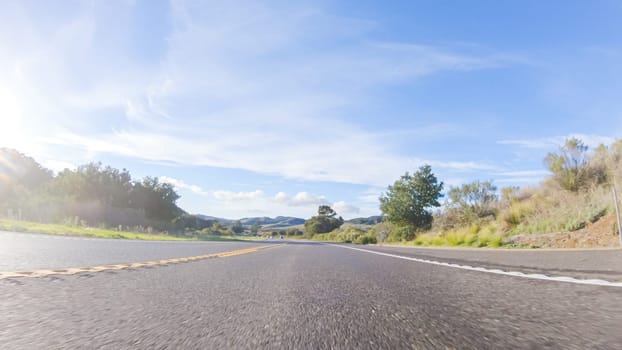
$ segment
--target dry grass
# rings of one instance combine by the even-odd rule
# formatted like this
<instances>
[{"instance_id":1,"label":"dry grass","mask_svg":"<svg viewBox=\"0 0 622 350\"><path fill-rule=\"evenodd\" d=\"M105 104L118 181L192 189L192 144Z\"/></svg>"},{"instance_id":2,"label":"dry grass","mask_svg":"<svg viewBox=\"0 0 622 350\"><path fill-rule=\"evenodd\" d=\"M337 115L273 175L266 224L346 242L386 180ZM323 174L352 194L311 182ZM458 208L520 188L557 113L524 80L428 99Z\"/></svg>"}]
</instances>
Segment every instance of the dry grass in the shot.
<instances>
[{"instance_id":1,"label":"dry grass","mask_svg":"<svg viewBox=\"0 0 622 350\"><path fill-rule=\"evenodd\" d=\"M542 187L541 191L522 201L515 201L507 208L501 211L499 216L502 229L509 234L562 232L578 230L586 225L595 221L612 210L613 203L610 190L604 186L595 187L586 192L574 193L555 188L549 184Z\"/></svg>"}]
</instances>

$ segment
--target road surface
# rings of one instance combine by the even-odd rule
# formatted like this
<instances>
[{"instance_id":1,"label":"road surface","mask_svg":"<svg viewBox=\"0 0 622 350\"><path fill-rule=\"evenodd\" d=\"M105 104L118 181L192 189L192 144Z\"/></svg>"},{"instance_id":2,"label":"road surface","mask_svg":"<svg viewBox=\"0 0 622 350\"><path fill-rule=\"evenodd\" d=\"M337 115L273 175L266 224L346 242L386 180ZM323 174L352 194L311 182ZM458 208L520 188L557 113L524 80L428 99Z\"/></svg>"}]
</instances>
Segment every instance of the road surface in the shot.
<instances>
[{"instance_id":1,"label":"road surface","mask_svg":"<svg viewBox=\"0 0 622 350\"><path fill-rule=\"evenodd\" d=\"M622 349L622 288L541 280L468 270L376 254L370 251L437 261L447 260L505 266L506 270L522 268L513 252L502 253L482 251L481 256L461 251L425 250L385 247L360 247L367 251L354 250L349 246L300 242L287 242L270 248L234 256L141 268L49 276L0 279L0 347L4 349L64 349L69 348L136 349L222 348L317 349L391 349L406 348L429 349L495 349L508 348L531 349ZM186 244L168 245L160 252L146 253L155 247L152 242L98 241L92 243L106 248L110 259L121 260L178 256L237 250L264 245L268 243L202 243L191 248ZM614 264L620 251L570 253L567 259L606 260ZM620 267L598 271L589 266L583 273L607 276L614 282ZM537 269L538 254L523 256L533 270ZM64 245L85 245L83 241L66 239ZM544 268L564 272L563 267L549 263ZM43 253L54 262L54 248ZM550 256L563 262L563 251ZM569 272L581 266L569 262ZM0 259L5 260L6 249L2 248ZM123 252L119 258L112 256L114 251ZM33 250L41 249L33 242ZM102 259L95 264L110 262ZM81 256L76 261L84 265Z\"/></svg>"},{"instance_id":2,"label":"road surface","mask_svg":"<svg viewBox=\"0 0 622 350\"><path fill-rule=\"evenodd\" d=\"M245 242L202 242L180 241L149 241L114 239L106 239L52 235L16 233L0 231L0 271L12 271L65 268L137 262L159 259L176 258L244 248L249 245Z\"/></svg>"}]
</instances>

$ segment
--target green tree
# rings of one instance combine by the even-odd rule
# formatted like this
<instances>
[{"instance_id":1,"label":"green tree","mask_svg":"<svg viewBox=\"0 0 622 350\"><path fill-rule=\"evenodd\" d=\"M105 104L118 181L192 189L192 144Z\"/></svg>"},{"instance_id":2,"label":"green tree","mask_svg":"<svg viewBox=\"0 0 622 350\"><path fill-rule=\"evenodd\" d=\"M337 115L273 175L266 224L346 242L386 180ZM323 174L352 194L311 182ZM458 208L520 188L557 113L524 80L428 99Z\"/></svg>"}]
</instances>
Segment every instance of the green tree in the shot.
<instances>
[{"instance_id":1,"label":"green tree","mask_svg":"<svg viewBox=\"0 0 622 350\"><path fill-rule=\"evenodd\" d=\"M11 186L20 185L30 190L38 189L53 179L52 172L42 166L33 159L13 149L5 148L0 148L0 191L5 188Z\"/></svg>"},{"instance_id":2,"label":"green tree","mask_svg":"<svg viewBox=\"0 0 622 350\"><path fill-rule=\"evenodd\" d=\"M261 228L261 227L258 223L254 223L250 228L250 232L254 235L256 235L259 231Z\"/></svg>"},{"instance_id":3,"label":"green tree","mask_svg":"<svg viewBox=\"0 0 622 350\"><path fill-rule=\"evenodd\" d=\"M387 192L381 195L380 200L380 208L384 216L385 220L396 225L408 227L412 230L430 229L433 218L429 208L441 206L438 199L442 197L443 182L439 183L430 166L424 164L413 176L407 172L402 176L392 185L388 187ZM413 237L406 237L409 239Z\"/></svg>"},{"instance_id":4,"label":"green tree","mask_svg":"<svg viewBox=\"0 0 622 350\"><path fill-rule=\"evenodd\" d=\"M231 229L234 233L239 234L243 232L244 230L244 228L240 220L236 220L231 227Z\"/></svg>"},{"instance_id":5,"label":"green tree","mask_svg":"<svg viewBox=\"0 0 622 350\"><path fill-rule=\"evenodd\" d=\"M0 148L0 215L6 215L17 217L23 219L33 219L42 220L42 215L50 211L54 199L49 197L46 190L49 186L53 178L52 172L42 166L33 159L15 150L6 148Z\"/></svg>"},{"instance_id":6,"label":"green tree","mask_svg":"<svg viewBox=\"0 0 622 350\"><path fill-rule=\"evenodd\" d=\"M221 223L217 221L213 223L213 224L208 230L209 234L214 235L225 235L227 230L227 228Z\"/></svg>"},{"instance_id":7,"label":"green tree","mask_svg":"<svg viewBox=\"0 0 622 350\"><path fill-rule=\"evenodd\" d=\"M336 217L337 213L328 205L320 205L318 209L318 214L307 220L304 225L306 235L310 237L314 235L314 234L330 232L340 227L344 222L343 217Z\"/></svg>"},{"instance_id":8,"label":"green tree","mask_svg":"<svg viewBox=\"0 0 622 350\"><path fill-rule=\"evenodd\" d=\"M303 235L303 231L297 228L289 228L286 233L288 237L289 236L292 236Z\"/></svg>"},{"instance_id":9,"label":"green tree","mask_svg":"<svg viewBox=\"0 0 622 350\"><path fill-rule=\"evenodd\" d=\"M67 169L59 173L53 182L50 191L56 194L72 198L82 202L96 201L108 206L120 208L126 208L130 207L130 198L133 185L131 175L126 169L120 170L108 166L104 167L99 163L89 163L78 167L75 171Z\"/></svg>"},{"instance_id":10,"label":"green tree","mask_svg":"<svg viewBox=\"0 0 622 350\"><path fill-rule=\"evenodd\" d=\"M170 220L184 213L175 203L180 197L174 189L173 185L166 183L160 183L157 177L145 177L142 182L134 182L129 201L134 208L144 209L147 217L160 220Z\"/></svg>"},{"instance_id":11,"label":"green tree","mask_svg":"<svg viewBox=\"0 0 622 350\"><path fill-rule=\"evenodd\" d=\"M326 205L320 205L318 209L318 216L333 217L335 217L337 214L330 206Z\"/></svg>"},{"instance_id":12,"label":"green tree","mask_svg":"<svg viewBox=\"0 0 622 350\"><path fill-rule=\"evenodd\" d=\"M201 218L196 215L182 214L172 220L173 228L177 230L189 230L198 231L205 230L210 228L214 225L215 221L209 220L205 220Z\"/></svg>"}]
</instances>

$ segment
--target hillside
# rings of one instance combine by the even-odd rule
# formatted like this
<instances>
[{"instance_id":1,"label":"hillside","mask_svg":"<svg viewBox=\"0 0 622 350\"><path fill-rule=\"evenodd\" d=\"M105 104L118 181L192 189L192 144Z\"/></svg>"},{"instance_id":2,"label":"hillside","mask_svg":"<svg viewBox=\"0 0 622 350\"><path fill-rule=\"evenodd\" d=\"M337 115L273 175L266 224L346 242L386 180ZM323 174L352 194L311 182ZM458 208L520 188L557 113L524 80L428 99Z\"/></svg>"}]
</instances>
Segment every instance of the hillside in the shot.
<instances>
[{"instance_id":1,"label":"hillside","mask_svg":"<svg viewBox=\"0 0 622 350\"><path fill-rule=\"evenodd\" d=\"M245 227L249 227L255 224L259 225L264 229L274 229L294 227L298 227L304 224L306 220L302 218L283 216L278 216L273 218L269 217L247 217L239 219L240 223ZM371 216L369 217L364 217L351 219L345 221L345 224L360 226L370 226L382 222L382 216ZM227 226L231 226L238 220L221 218L207 215L197 214L196 216L204 220L215 221Z\"/></svg>"},{"instance_id":2,"label":"hillside","mask_svg":"<svg viewBox=\"0 0 622 350\"><path fill-rule=\"evenodd\" d=\"M205 215L197 214L196 216L204 220L216 221L226 226L230 226L239 221L244 227L249 227L255 224L262 226L262 227L279 228L301 225L305 223L305 219L293 217L283 216L278 216L273 218L269 217L250 217L242 218L238 220L232 219L228 219Z\"/></svg>"},{"instance_id":3,"label":"hillside","mask_svg":"<svg viewBox=\"0 0 622 350\"><path fill-rule=\"evenodd\" d=\"M512 186L499 188L491 181L476 180L454 187L444 188L437 196L444 198L435 211L428 208L422 212L422 224L392 221L390 214L383 213L387 222L374 223L373 227L365 224L380 219L377 217L351 219L347 224L332 232L314 236L312 239L342 241L372 241L431 246L508 247L538 248L542 247L559 248L620 247L619 231L612 192L615 183L621 190L622 168L622 139L610 145L601 145L592 150L579 139L570 138L556 151L543 156L544 162L551 174L535 186L522 187ZM397 208L396 215L412 204L409 199L418 198L417 194L408 193L405 201L391 208ZM399 188L408 188L402 182ZM410 179L404 175L401 180Z\"/></svg>"},{"instance_id":4,"label":"hillside","mask_svg":"<svg viewBox=\"0 0 622 350\"><path fill-rule=\"evenodd\" d=\"M382 222L383 217L381 215L377 215L377 216L364 217L351 219L350 220L346 220L345 223L351 224L364 225L374 225Z\"/></svg>"},{"instance_id":5,"label":"hillside","mask_svg":"<svg viewBox=\"0 0 622 350\"><path fill-rule=\"evenodd\" d=\"M243 218L239 221L245 226L250 226L256 224L263 226L268 226L274 228L292 226L304 224L305 219L293 217L282 216L278 216L274 218L266 217L257 217Z\"/></svg>"},{"instance_id":6,"label":"hillside","mask_svg":"<svg viewBox=\"0 0 622 350\"><path fill-rule=\"evenodd\" d=\"M228 226L233 224L236 220L222 218L211 216L200 214L195 214L195 216L203 220L209 221L213 221L221 223L223 225Z\"/></svg>"},{"instance_id":7,"label":"hillside","mask_svg":"<svg viewBox=\"0 0 622 350\"><path fill-rule=\"evenodd\" d=\"M616 181L619 189L622 176L622 139L608 146L602 145L591 151L581 140L570 138L557 151L545 155L544 162L552 173L538 185L524 188L506 187L497 192L497 187L490 182L476 182L449 189L449 199L442 210L435 215L432 230L417 236L412 243L420 245L491 246L505 245L519 247L548 247L557 248L614 247L620 246L612 189Z\"/></svg>"}]
</instances>

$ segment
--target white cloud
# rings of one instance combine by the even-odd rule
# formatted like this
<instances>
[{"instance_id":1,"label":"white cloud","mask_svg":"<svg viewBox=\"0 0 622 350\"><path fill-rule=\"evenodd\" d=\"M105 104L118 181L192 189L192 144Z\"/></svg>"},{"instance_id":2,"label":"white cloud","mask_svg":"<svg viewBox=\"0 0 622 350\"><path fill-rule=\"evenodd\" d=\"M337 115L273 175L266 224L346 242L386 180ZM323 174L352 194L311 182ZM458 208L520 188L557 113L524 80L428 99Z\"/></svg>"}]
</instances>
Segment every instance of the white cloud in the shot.
<instances>
[{"instance_id":1,"label":"white cloud","mask_svg":"<svg viewBox=\"0 0 622 350\"><path fill-rule=\"evenodd\" d=\"M483 170L488 171L493 170L497 170L500 168L496 165L480 162L475 162L471 161L467 162L447 161L423 160L418 162L421 164L428 164L434 167L442 168L457 171L479 171Z\"/></svg>"},{"instance_id":2,"label":"white cloud","mask_svg":"<svg viewBox=\"0 0 622 350\"><path fill-rule=\"evenodd\" d=\"M259 190L248 192L236 192L220 190L218 191L214 191L213 194L214 198L223 201L238 201L253 200L260 199L264 195L263 191Z\"/></svg>"},{"instance_id":3,"label":"white cloud","mask_svg":"<svg viewBox=\"0 0 622 350\"><path fill-rule=\"evenodd\" d=\"M550 171L544 170L511 170L509 171L503 171L491 174L495 177L495 182L501 184L511 184L515 185L519 184L524 185L532 184L536 184L543 180L547 176L551 175Z\"/></svg>"},{"instance_id":4,"label":"white cloud","mask_svg":"<svg viewBox=\"0 0 622 350\"><path fill-rule=\"evenodd\" d=\"M204 190L200 186L196 185L188 184L181 180L173 178L166 176L161 176L159 179L160 181L172 184L172 185L178 189L181 189L188 190L196 194L203 196L208 196L209 192Z\"/></svg>"},{"instance_id":5,"label":"white cloud","mask_svg":"<svg viewBox=\"0 0 622 350\"><path fill-rule=\"evenodd\" d=\"M493 173L493 175L498 176L518 177L522 176L525 177L537 177L541 178L543 177L551 174L549 171L545 170L521 170L519 171L505 171L501 172Z\"/></svg>"},{"instance_id":6,"label":"white cloud","mask_svg":"<svg viewBox=\"0 0 622 350\"><path fill-rule=\"evenodd\" d=\"M578 138L591 148L595 148L602 144L609 145L613 143L616 139L610 136L575 133L564 136L556 136L531 139L520 139L504 140L498 141L499 144L514 145L526 148L541 149L553 149L562 146L567 139L572 138Z\"/></svg>"},{"instance_id":7,"label":"white cloud","mask_svg":"<svg viewBox=\"0 0 622 350\"><path fill-rule=\"evenodd\" d=\"M360 212L360 208L357 207L344 201L339 201L332 204L332 208L340 215L351 214L357 214Z\"/></svg>"},{"instance_id":8,"label":"white cloud","mask_svg":"<svg viewBox=\"0 0 622 350\"><path fill-rule=\"evenodd\" d=\"M45 159L47 160L42 160L41 163L44 167L53 171L57 173L62 171L66 169L74 170L78 167L76 165L70 162L59 160L49 159Z\"/></svg>"},{"instance_id":9,"label":"white cloud","mask_svg":"<svg viewBox=\"0 0 622 350\"><path fill-rule=\"evenodd\" d=\"M521 186L526 185L538 184L542 179L543 178L531 177L511 177L507 178L503 178L495 180L496 183L505 184L509 184L514 185L521 184Z\"/></svg>"},{"instance_id":10,"label":"white cloud","mask_svg":"<svg viewBox=\"0 0 622 350\"><path fill-rule=\"evenodd\" d=\"M327 203L325 196L316 196L311 194L307 192L298 192L292 199L290 203L294 205L306 206L307 205L319 205Z\"/></svg>"},{"instance_id":11,"label":"white cloud","mask_svg":"<svg viewBox=\"0 0 622 350\"><path fill-rule=\"evenodd\" d=\"M330 204L329 203L324 196L319 196L312 194L308 192L299 192L293 196L290 196L283 192L279 192L274 196L273 200L278 203L289 206L298 207L312 207L326 204Z\"/></svg>"},{"instance_id":12,"label":"white cloud","mask_svg":"<svg viewBox=\"0 0 622 350\"><path fill-rule=\"evenodd\" d=\"M173 30L160 40L167 42L162 53L150 64L134 58L126 52L131 43L123 31L99 31L115 20L120 28L132 30L131 15L111 18L89 6L77 9L75 16L58 23L58 29L43 31L24 9L13 21L20 34L20 43L8 37L8 46L22 51L0 59L0 85L5 84L24 101L29 122L22 129L36 133L28 139L82 149L90 155L109 153L147 160L240 169L298 179L379 185L387 184L406 171L426 163L452 171L491 170L491 165L474 162L442 162L400 154L394 139L410 137L390 130L368 130L345 120L337 111L360 104L376 87L399 84L444 71L467 71L495 67L512 62L512 58L493 53L465 52L458 48L390 42L369 42L367 35L375 23L327 14L315 4L278 4L266 5L250 2L243 5L226 2L194 3L175 1L171 3ZM422 125L419 130L431 130L438 135L456 130L447 125ZM138 10L128 3L113 13L129 13ZM323 43L347 39L348 45L325 47ZM105 110L105 116L98 116L94 111ZM111 121L111 114L124 119ZM293 50L293 46L310 50Z\"/></svg>"},{"instance_id":13,"label":"white cloud","mask_svg":"<svg viewBox=\"0 0 622 350\"><path fill-rule=\"evenodd\" d=\"M361 209L345 201L339 201L331 203L327 200L325 196L319 196L306 192L298 192L295 196L290 196L284 192L278 192L273 198L273 202L290 207L306 207L315 209L320 205L330 205L335 211L341 215L348 216L352 214L357 214L361 212Z\"/></svg>"},{"instance_id":14,"label":"white cloud","mask_svg":"<svg viewBox=\"0 0 622 350\"><path fill-rule=\"evenodd\" d=\"M274 201L280 203L287 203L290 199L290 198L286 193L282 192L278 192L274 197Z\"/></svg>"},{"instance_id":15,"label":"white cloud","mask_svg":"<svg viewBox=\"0 0 622 350\"><path fill-rule=\"evenodd\" d=\"M387 188L385 187L368 187L362 194L358 196L358 200L363 203L370 204L375 204L379 203L379 198L381 194L385 192Z\"/></svg>"},{"instance_id":16,"label":"white cloud","mask_svg":"<svg viewBox=\"0 0 622 350\"><path fill-rule=\"evenodd\" d=\"M168 161L186 165L196 165L243 169L261 173L274 174L296 179L377 185L384 185L393 181L406 171L415 169L425 163L447 171L460 171L499 170L495 166L485 163L472 162L438 161L395 155L372 134L346 125L324 136L320 133L318 143L307 143L299 141L307 137L308 127L295 127L296 120L290 120L291 128L281 135L277 135L269 129L264 132L237 130L201 131L204 135L195 135L187 130L188 136L182 137L158 133L138 132L118 132L99 136L95 138L63 133L56 138L48 138L48 142L67 145L78 145L90 152L109 152L154 161ZM205 130L206 126L192 129Z\"/></svg>"}]
</instances>

